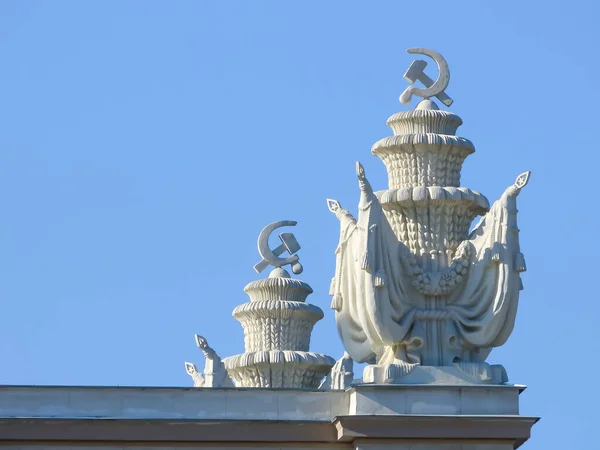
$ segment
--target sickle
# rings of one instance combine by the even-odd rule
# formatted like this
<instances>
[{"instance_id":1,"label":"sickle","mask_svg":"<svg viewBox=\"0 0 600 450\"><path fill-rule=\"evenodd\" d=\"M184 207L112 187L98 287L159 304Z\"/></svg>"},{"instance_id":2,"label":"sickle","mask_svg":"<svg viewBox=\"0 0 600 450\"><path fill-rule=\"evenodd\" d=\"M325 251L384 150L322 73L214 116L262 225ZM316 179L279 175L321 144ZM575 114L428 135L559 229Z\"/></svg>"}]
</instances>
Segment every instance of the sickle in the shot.
<instances>
[{"instance_id":1,"label":"sickle","mask_svg":"<svg viewBox=\"0 0 600 450\"><path fill-rule=\"evenodd\" d=\"M437 64L439 72L436 80L429 88L419 88L414 86L410 86L400 95L400 101L404 104L408 104L410 101L413 95L419 96L425 99L436 96L447 88L450 77L449 67L444 57L436 51L424 48L411 48L406 51L412 54L422 54L431 57Z\"/></svg>"},{"instance_id":2,"label":"sickle","mask_svg":"<svg viewBox=\"0 0 600 450\"><path fill-rule=\"evenodd\" d=\"M271 250L268 244L268 240L270 235L275 229L286 226L294 226L298 223L295 221L278 221L266 226L260 233L257 244L260 256L271 265L276 267L280 267L297 262L299 258L296 254L286 258L282 258L275 255Z\"/></svg>"}]
</instances>

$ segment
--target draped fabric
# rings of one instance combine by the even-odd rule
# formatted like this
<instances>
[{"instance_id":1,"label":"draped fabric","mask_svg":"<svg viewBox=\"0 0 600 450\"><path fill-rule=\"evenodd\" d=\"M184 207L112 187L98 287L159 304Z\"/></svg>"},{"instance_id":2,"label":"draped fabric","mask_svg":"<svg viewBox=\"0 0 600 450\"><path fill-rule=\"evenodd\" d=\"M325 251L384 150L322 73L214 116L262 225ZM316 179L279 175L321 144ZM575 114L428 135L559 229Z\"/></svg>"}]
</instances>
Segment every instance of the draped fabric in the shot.
<instances>
[{"instance_id":1,"label":"draped fabric","mask_svg":"<svg viewBox=\"0 0 600 450\"><path fill-rule=\"evenodd\" d=\"M410 281L403 276L404 272L401 263L402 251L408 251L396 237L383 213L381 205L368 185L362 185L358 221L347 210L339 210L336 214L341 224L340 241L336 251L337 262L336 275L332 283L333 307L336 311L336 324L346 351L355 361L368 362L381 359L385 351L403 340L411 324L414 313L408 303Z\"/></svg>"},{"instance_id":2,"label":"draped fabric","mask_svg":"<svg viewBox=\"0 0 600 450\"><path fill-rule=\"evenodd\" d=\"M392 363L394 358L413 363L422 360L418 350L411 342L423 342L427 334L425 329L433 323L417 319L416 312L433 297L425 297L412 287L412 279L402 261L410 251L396 237L368 183L364 180L361 185L358 219L342 208L335 211L341 225L339 245L336 250L336 274L331 285L332 308L336 310L336 324L345 349L352 359L359 362ZM511 185L474 229L465 245L471 246L469 271L466 277L453 292L443 297L450 319L445 321L440 339L445 350L444 363L451 363L456 356L463 361L483 362L493 347L504 344L513 328L521 282L518 272L524 270L524 262L520 253L516 223L516 197L520 190Z\"/></svg>"},{"instance_id":3,"label":"draped fabric","mask_svg":"<svg viewBox=\"0 0 600 450\"><path fill-rule=\"evenodd\" d=\"M448 308L453 318L459 336L467 346L481 349L470 358L483 361L494 347L503 345L513 330L518 302L519 292L522 288L520 273L525 270L524 259L520 252L518 235L516 198L520 190L514 186L510 186L492 206L489 212L483 217L470 234L471 258L467 282L452 295L448 303Z\"/></svg>"}]
</instances>

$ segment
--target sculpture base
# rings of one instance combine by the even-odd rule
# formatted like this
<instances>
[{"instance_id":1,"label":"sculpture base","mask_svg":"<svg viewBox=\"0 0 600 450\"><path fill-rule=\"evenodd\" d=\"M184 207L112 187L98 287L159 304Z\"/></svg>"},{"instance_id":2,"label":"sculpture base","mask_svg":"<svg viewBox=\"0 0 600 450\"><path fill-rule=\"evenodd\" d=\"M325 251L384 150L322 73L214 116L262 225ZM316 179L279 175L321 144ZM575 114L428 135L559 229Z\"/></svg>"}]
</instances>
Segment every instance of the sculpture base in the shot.
<instances>
[{"instance_id":1,"label":"sculpture base","mask_svg":"<svg viewBox=\"0 0 600 450\"><path fill-rule=\"evenodd\" d=\"M457 363L451 366L423 366L398 361L397 363L382 365L369 365L365 367L363 374L363 383L385 384L411 384L456 385L489 384L505 384L508 380L505 369L500 365L490 365L486 363Z\"/></svg>"},{"instance_id":2,"label":"sculpture base","mask_svg":"<svg viewBox=\"0 0 600 450\"><path fill-rule=\"evenodd\" d=\"M248 352L223 359L224 366L236 387L279 388L314 389L318 388L320 381L328 374L335 362L331 357L311 352L271 350L260 352Z\"/></svg>"},{"instance_id":3,"label":"sculpture base","mask_svg":"<svg viewBox=\"0 0 600 450\"><path fill-rule=\"evenodd\" d=\"M349 442L352 450L387 450L404 449L435 450L514 450L529 438L530 428L538 419L519 415L519 395L525 386L466 384L456 386L432 385L361 385L353 386L345 392L350 396L348 415L335 417L334 422L338 432L338 440Z\"/></svg>"}]
</instances>

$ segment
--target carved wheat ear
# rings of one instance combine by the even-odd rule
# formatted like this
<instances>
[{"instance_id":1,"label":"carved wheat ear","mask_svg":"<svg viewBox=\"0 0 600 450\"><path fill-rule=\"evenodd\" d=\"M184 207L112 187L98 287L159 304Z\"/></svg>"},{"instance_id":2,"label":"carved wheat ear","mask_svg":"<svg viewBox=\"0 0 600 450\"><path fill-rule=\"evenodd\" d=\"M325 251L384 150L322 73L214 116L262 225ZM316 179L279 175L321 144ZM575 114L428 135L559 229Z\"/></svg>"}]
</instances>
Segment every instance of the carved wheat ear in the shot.
<instances>
[{"instance_id":1,"label":"carved wheat ear","mask_svg":"<svg viewBox=\"0 0 600 450\"><path fill-rule=\"evenodd\" d=\"M335 214L336 213L340 210L341 210L341 206L337 200L329 199L327 199L327 204L328 208L331 212Z\"/></svg>"},{"instance_id":2,"label":"carved wheat ear","mask_svg":"<svg viewBox=\"0 0 600 450\"><path fill-rule=\"evenodd\" d=\"M367 180L364 168L360 162L356 162L356 174L358 178L359 182L359 186L362 191L371 191L371 187L369 181Z\"/></svg>"},{"instance_id":3,"label":"carved wheat ear","mask_svg":"<svg viewBox=\"0 0 600 450\"><path fill-rule=\"evenodd\" d=\"M365 172L364 168L361 163L357 161L356 164L356 174L359 180L363 181L364 179L365 181Z\"/></svg>"}]
</instances>

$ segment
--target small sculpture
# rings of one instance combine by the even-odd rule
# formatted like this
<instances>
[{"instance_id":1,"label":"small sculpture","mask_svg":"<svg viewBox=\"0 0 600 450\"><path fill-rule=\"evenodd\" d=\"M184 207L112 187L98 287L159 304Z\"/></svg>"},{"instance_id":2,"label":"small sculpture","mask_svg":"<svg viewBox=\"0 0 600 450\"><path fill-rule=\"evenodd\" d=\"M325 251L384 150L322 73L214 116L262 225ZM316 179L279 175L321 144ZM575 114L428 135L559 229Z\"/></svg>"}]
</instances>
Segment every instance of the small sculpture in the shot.
<instances>
[{"instance_id":1,"label":"small sculpture","mask_svg":"<svg viewBox=\"0 0 600 450\"><path fill-rule=\"evenodd\" d=\"M353 360L347 352L344 352L343 357L336 361L330 372L318 388L322 389L343 390L350 386L354 379L353 364Z\"/></svg>"},{"instance_id":2,"label":"small sculpture","mask_svg":"<svg viewBox=\"0 0 600 450\"><path fill-rule=\"evenodd\" d=\"M199 335L194 335L196 343L205 356L205 362L204 373L200 373L197 368L193 363L185 362L186 371L192 378L194 382L194 387L232 387L233 383L229 377L227 372L220 358L214 350L208 344L207 340L203 337Z\"/></svg>"},{"instance_id":3,"label":"small sculpture","mask_svg":"<svg viewBox=\"0 0 600 450\"><path fill-rule=\"evenodd\" d=\"M260 272L270 265L276 266L266 278L253 281L244 288L251 301L235 307L233 317L238 320L244 329L244 353L224 358L223 364L237 387L316 389L335 363L330 356L310 351L310 337L314 325L323 318L323 311L318 307L307 302L307 298L313 291L309 284L293 278L282 267L291 263L293 273L298 274L303 272L296 253L301 247L292 233L279 234L282 244L272 251L268 245L269 236L275 229L285 226L296 226L296 221L279 221L266 226L258 237L258 249L262 259L254 268L256 272ZM287 251L292 255L285 258L279 256Z\"/></svg>"},{"instance_id":4,"label":"small sculpture","mask_svg":"<svg viewBox=\"0 0 600 450\"><path fill-rule=\"evenodd\" d=\"M189 362L185 362L185 368L187 373L192 377L194 385L194 387L202 387L204 386L205 378L203 374L197 370L197 368L194 364Z\"/></svg>"}]
</instances>

